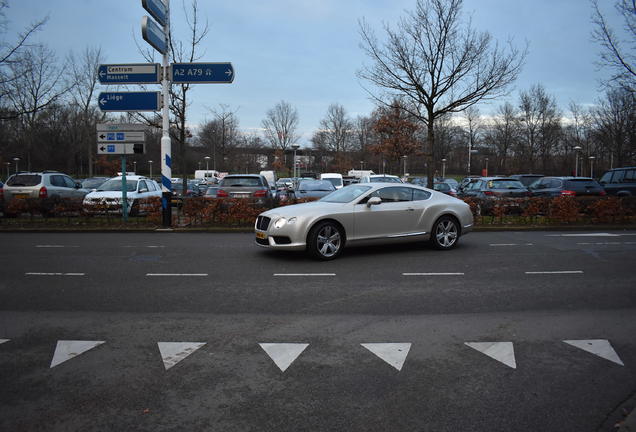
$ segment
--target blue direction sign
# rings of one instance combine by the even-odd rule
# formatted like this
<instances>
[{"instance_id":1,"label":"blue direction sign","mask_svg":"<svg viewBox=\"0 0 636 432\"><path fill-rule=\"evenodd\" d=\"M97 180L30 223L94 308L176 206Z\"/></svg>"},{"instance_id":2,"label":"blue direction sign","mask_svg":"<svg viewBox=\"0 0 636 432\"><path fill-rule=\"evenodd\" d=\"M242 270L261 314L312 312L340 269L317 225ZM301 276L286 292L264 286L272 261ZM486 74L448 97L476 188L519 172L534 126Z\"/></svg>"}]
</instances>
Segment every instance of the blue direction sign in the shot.
<instances>
[{"instance_id":1,"label":"blue direction sign","mask_svg":"<svg viewBox=\"0 0 636 432\"><path fill-rule=\"evenodd\" d=\"M162 29L152 20L147 16L142 16L142 35L143 39L159 52L164 55L167 51L167 43L166 36Z\"/></svg>"},{"instance_id":2,"label":"blue direction sign","mask_svg":"<svg viewBox=\"0 0 636 432\"><path fill-rule=\"evenodd\" d=\"M228 63L173 63L171 66L172 70L171 74L173 83L232 83L234 78L234 70L232 64Z\"/></svg>"},{"instance_id":3,"label":"blue direction sign","mask_svg":"<svg viewBox=\"0 0 636 432\"><path fill-rule=\"evenodd\" d=\"M164 26L167 24L167 8L165 4L162 0L142 0L142 5L145 10L149 12L152 17L161 25Z\"/></svg>"},{"instance_id":4,"label":"blue direction sign","mask_svg":"<svg viewBox=\"0 0 636 432\"><path fill-rule=\"evenodd\" d=\"M145 64L112 64L100 65L98 69L98 77L101 84L153 84L160 83L161 79L160 74L161 69L159 63L149 63Z\"/></svg>"},{"instance_id":5,"label":"blue direction sign","mask_svg":"<svg viewBox=\"0 0 636 432\"><path fill-rule=\"evenodd\" d=\"M99 94L98 102L99 108L103 111L158 111L160 108L160 92L103 92Z\"/></svg>"}]
</instances>

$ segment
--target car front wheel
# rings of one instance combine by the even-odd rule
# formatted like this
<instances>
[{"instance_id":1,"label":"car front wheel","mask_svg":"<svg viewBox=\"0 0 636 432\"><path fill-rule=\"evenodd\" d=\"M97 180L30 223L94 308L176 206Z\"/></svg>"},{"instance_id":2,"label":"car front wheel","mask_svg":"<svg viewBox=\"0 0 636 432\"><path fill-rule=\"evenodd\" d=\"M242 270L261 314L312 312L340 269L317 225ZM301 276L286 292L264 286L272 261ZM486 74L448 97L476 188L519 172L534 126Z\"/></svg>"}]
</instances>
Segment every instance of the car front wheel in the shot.
<instances>
[{"instance_id":1,"label":"car front wheel","mask_svg":"<svg viewBox=\"0 0 636 432\"><path fill-rule=\"evenodd\" d=\"M340 255L344 245L344 234L338 226L332 222L322 222L313 227L308 237L308 251L312 256L321 260L330 260L335 258Z\"/></svg>"},{"instance_id":2,"label":"car front wheel","mask_svg":"<svg viewBox=\"0 0 636 432\"><path fill-rule=\"evenodd\" d=\"M454 218L447 216L443 216L435 222L431 235L431 242L434 247L441 250L447 250L455 247L459 239L459 226L457 222Z\"/></svg>"}]
</instances>

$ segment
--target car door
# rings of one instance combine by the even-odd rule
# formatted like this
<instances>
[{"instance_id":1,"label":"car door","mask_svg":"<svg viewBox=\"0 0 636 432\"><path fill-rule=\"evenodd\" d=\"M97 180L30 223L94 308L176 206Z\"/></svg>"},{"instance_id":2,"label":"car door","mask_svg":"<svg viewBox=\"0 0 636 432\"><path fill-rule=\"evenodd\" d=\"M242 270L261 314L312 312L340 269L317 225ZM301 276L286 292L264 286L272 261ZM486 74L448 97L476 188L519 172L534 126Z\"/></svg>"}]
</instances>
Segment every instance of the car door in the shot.
<instances>
[{"instance_id":1,"label":"car door","mask_svg":"<svg viewBox=\"0 0 636 432\"><path fill-rule=\"evenodd\" d=\"M379 189L370 194L354 206L354 233L356 239L367 239L408 236L415 231L418 218L412 201L413 189L409 187L392 186ZM367 200L373 197L379 197L383 201L378 205L367 206Z\"/></svg>"},{"instance_id":2,"label":"car door","mask_svg":"<svg viewBox=\"0 0 636 432\"><path fill-rule=\"evenodd\" d=\"M79 198L83 197L83 189L76 188L76 183L71 177L67 176L63 176L65 187L65 193L63 196L66 198Z\"/></svg>"}]
</instances>

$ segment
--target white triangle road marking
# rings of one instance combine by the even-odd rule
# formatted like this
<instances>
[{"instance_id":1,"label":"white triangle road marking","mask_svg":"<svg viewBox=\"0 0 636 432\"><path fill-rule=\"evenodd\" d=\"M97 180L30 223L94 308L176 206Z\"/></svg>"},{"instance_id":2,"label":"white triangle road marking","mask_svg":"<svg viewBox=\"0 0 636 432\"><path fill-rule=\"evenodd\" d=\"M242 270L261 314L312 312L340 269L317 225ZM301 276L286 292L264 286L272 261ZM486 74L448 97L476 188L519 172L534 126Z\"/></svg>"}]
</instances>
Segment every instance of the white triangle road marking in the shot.
<instances>
[{"instance_id":1,"label":"white triangle road marking","mask_svg":"<svg viewBox=\"0 0 636 432\"><path fill-rule=\"evenodd\" d=\"M513 342L465 342L466 345L516 370L516 363L514 353Z\"/></svg>"},{"instance_id":2,"label":"white triangle road marking","mask_svg":"<svg viewBox=\"0 0 636 432\"><path fill-rule=\"evenodd\" d=\"M259 343L260 347L264 350L279 368L283 373L291 365L306 348L310 344L302 343Z\"/></svg>"},{"instance_id":3,"label":"white triangle road marking","mask_svg":"<svg viewBox=\"0 0 636 432\"><path fill-rule=\"evenodd\" d=\"M164 364L165 370L168 370L187 357L205 345L207 343L197 342L158 342L158 347Z\"/></svg>"},{"instance_id":4,"label":"white triangle road marking","mask_svg":"<svg viewBox=\"0 0 636 432\"><path fill-rule=\"evenodd\" d=\"M625 366L615 351L608 340L602 339L593 339L591 340L564 340L563 342L610 361L623 366Z\"/></svg>"},{"instance_id":5,"label":"white triangle road marking","mask_svg":"<svg viewBox=\"0 0 636 432\"><path fill-rule=\"evenodd\" d=\"M0 344L6 343L7 342L11 340L9 339L0 339Z\"/></svg>"},{"instance_id":6,"label":"white triangle road marking","mask_svg":"<svg viewBox=\"0 0 636 432\"><path fill-rule=\"evenodd\" d=\"M57 343L53 358L50 367L52 368L85 352L90 350L106 342L104 341L91 341L69 340L59 340Z\"/></svg>"},{"instance_id":7,"label":"white triangle road marking","mask_svg":"<svg viewBox=\"0 0 636 432\"><path fill-rule=\"evenodd\" d=\"M399 371L401 370L411 347L411 343L361 343L362 346L393 367Z\"/></svg>"}]
</instances>

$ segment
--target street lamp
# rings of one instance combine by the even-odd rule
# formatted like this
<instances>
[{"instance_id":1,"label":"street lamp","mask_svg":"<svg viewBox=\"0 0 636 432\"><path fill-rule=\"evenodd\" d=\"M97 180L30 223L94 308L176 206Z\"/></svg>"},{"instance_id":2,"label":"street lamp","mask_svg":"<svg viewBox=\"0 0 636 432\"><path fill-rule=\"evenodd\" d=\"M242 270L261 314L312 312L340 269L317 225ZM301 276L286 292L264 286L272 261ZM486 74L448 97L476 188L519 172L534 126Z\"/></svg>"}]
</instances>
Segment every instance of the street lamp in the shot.
<instances>
[{"instance_id":1,"label":"street lamp","mask_svg":"<svg viewBox=\"0 0 636 432\"><path fill-rule=\"evenodd\" d=\"M297 187L297 178L296 157L296 153L299 147L300 147L298 144L294 144L291 146L294 152L293 155L293 176L294 180L295 188Z\"/></svg>"},{"instance_id":2,"label":"street lamp","mask_svg":"<svg viewBox=\"0 0 636 432\"><path fill-rule=\"evenodd\" d=\"M152 160L148 160L149 166L149 177L152 178L152 165L153 161Z\"/></svg>"},{"instance_id":3,"label":"street lamp","mask_svg":"<svg viewBox=\"0 0 636 432\"><path fill-rule=\"evenodd\" d=\"M575 177L579 176L578 175L578 166L579 152L582 148L580 146L576 146L573 148L575 151Z\"/></svg>"},{"instance_id":4,"label":"street lamp","mask_svg":"<svg viewBox=\"0 0 636 432\"><path fill-rule=\"evenodd\" d=\"M201 166L201 161L197 161L197 169L200 170Z\"/></svg>"},{"instance_id":5,"label":"street lamp","mask_svg":"<svg viewBox=\"0 0 636 432\"><path fill-rule=\"evenodd\" d=\"M365 161L360 161L360 169L363 170L364 162Z\"/></svg>"},{"instance_id":6,"label":"street lamp","mask_svg":"<svg viewBox=\"0 0 636 432\"><path fill-rule=\"evenodd\" d=\"M486 175L488 175L488 165L489 159L487 156L485 159L485 167Z\"/></svg>"},{"instance_id":7,"label":"street lamp","mask_svg":"<svg viewBox=\"0 0 636 432\"><path fill-rule=\"evenodd\" d=\"M593 178L593 165L595 157L596 156L589 156L590 166L590 177Z\"/></svg>"},{"instance_id":8,"label":"street lamp","mask_svg":"<svg viewBox=\"0 0 636 432\"><path fill-rule=\"evenodd\" d=\"M136 174L136 168L137 162L135 161L133 161L133 173Z\"/></svg>"},{"instance_id":9,"label":"street lamp","mask_svg":"<svg viewBox=\"0 0 636 432\"><path fill-rule=\"evenodd\" d=\"M204 158L206 162L206 171L210 170L209 169L209 164L210 156L205 156Z\"/></svg>"},{"instance_id":10,"label":"street lamp","mask_svg":"<svg viewBox=\"0 0 636 432\"><path fill-rule=\"evenodd\" d=\"M441 160L442 164L442 178L445 178L445 173L446 161L448 161L444 158Z\"/></svg>"},{"instance_id":11,"label":"street lamp","mask_svg":"<svg viewBox=\"0 0 636 432\"><path fill-rule=\"evenodd\" d=\"M402 156L403 160L403 177L406 177L406 167L407 155L404 155Z\"/></svg>"},{"instance_id":12,"label":"street lamp","mask_svg":"<svg viewBox=\"0 0 636 432\"><path fill-rule=\"evenodd\" d=\"M20 158L18 157L14 157L13 160L14 161L16 166L15 169L15 173L17 174L19 170L19 164Z\"/></svg>"}]
</instances>

